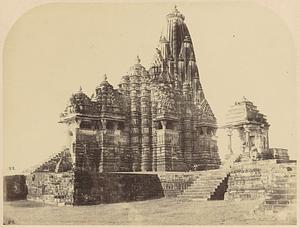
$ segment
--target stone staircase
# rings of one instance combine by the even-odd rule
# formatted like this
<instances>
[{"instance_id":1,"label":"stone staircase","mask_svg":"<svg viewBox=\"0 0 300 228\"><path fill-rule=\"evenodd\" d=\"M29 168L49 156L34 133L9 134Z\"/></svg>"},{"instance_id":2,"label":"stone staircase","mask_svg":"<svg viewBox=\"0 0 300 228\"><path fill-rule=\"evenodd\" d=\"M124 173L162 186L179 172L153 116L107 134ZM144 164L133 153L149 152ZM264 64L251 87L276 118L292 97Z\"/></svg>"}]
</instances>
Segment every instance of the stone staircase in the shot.
<instances>
[{"instance_id":1,"label":"stone staircase","mask_svg":"<svg viewBox=\"0 0 300 228\"><path fill-rule=\"evenodd\" d=\"M47 159L42 162L37 166L35 166L30 169L26 170L27 173L40 172L62 172L70 170L72 168L71 157L69 150L70 149L64 149L64 150L58 153L54 153Z\"/></svg>"},{"instance_id":2,"label":"stone staircase","mask_svg":"<svg viewBox=\"0 0 300 228\"><path fill-rule=\"evenodd\" d=\"M177 197L181 200L191 200L195 201L208 200L224 200L224 195L227 189L227 183L231 167L236 160L240 158L241 154L239 153L233 153L227 155L224 163L219 169L200 171L198 176L196 180L188 188L184 190L182 194Z\"/></svg>"},{"instance_id":3,"label":"stone staircase","mask_svg":"<svg viewBox=\"0 0 300 228\"><path fill-rule=\"evenodd\" d=\"M219 168L221 169L212 170L208 170L199 172L199 176L198 177L190 187L189 187L180 195L177 197L181 200L187 200L196 201L209 200L218 199L218 197L216 197L216 193L218 189L222 189L226 192L226 188L222 187L223 188L220 187L225 184L227 178L229 173L229 170L224 168ZM220 195L219 191L217 195ZM223 195L224 197L224 192Z\"/></svg>"}]
</instances>

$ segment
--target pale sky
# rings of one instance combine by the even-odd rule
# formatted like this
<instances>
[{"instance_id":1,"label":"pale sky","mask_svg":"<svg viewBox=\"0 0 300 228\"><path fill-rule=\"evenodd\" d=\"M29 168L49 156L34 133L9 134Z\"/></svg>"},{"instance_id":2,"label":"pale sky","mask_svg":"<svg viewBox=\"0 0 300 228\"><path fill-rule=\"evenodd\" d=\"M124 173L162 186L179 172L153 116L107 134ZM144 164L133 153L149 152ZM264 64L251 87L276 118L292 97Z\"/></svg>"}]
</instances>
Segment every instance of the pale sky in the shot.
<instances>
[{"instance_id":1,"label":"pale sky","mask_svg":"<svg viewBox=\"0 0 300 228\"><path fill-rule=\"evenodd\" d=\"M76 93L81 85L85 93L91 95L106 73L111 84L116 85L134 63L136 55L140 56L143 65L148 68L151 61L161 33L166 23L165 16L174 8L174 4L166 3L144 4L82 4L70 3L66 4L50 4L35 8L20 17L8 34L4 48L4 109L5 113L4 132L5 151L4 167L13 166L20 171L38 163L61 149L65 142L64 127L58 123L59 115L64 109L72 93ZM270 125L270 147L288 148L292 159L296 156L296 66L294 42L287 26L281 18L269 10L254 3L205 2L207 3L178 3L178 9L184 14L193 42L203 90L221 127L224 122L225 115L230 105L245 96L256 105L261 112L266 115ZM222 157L226 148L224 131L219 130L219 149Z\"/></svg>"}]
</instances>

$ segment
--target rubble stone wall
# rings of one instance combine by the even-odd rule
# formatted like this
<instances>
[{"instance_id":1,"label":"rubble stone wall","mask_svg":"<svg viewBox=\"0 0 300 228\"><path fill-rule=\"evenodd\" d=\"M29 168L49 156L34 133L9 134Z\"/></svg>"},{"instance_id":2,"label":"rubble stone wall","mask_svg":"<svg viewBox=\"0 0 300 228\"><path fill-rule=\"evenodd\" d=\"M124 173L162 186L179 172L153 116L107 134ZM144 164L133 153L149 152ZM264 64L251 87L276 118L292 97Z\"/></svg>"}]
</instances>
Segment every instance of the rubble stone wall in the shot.
<instances>
[{"instance_id":1,"label":"rubble stone wall","mask_svg":"<svg viewBox=\"0 0 300 228\"><path fill-rule=\"evenodd\" d=\"M74 181L74 173L70 171L71 172L63 172L59 173L49 172L38 172L30 174L26 176L26 183L28 188L28 192L27 199L29 200L42 201L46 203L52 204L63 205L73 205Z\"/></svg>"},{"instance_id":2,"label":"rubble stone wall","mask_svg":"<svg viewBox=\"0 0 300 228\"><path fill-rule=\"evenodd\" d=\"M283 202L287 204L290 203L288 199L295 198L296 178L296 163L282 163L278 164L275 158L271 160L266 160L253 162L245 162L235 163L232 168L228 182L228 187L227 192L225 195L225 200L244 200L261 199L267 202L274 203ZM279 199L271 202L270 200L276 192L281 192L275 196Z\"/></svg>"}]
</instances>

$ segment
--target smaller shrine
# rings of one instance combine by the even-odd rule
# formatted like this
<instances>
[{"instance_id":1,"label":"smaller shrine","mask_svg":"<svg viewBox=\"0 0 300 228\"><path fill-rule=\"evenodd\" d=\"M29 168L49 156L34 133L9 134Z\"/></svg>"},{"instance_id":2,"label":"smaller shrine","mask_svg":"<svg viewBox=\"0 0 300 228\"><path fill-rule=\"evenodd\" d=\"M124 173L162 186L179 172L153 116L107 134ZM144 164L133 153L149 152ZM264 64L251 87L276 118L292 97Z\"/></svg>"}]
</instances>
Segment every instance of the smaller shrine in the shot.
<instances>
[{"instance_id":1,"label":"smaller shrine","mask_svg":"<svg viewBox=\"0 0 300 228\"><path fill-rule=\"evenodd\" d=\"M235 102L229 109L226 118L226 123L225 127L228 137L228 149L229 151L227 157L234 155L232 154L239 155L236 161L253 161L271 159L276 159L282 161L288 161L289 157L286 149L278 148L269 148L269 129L270 125L267 120L265 115L261 113L253 103L246 98L244 96L241 101Z\"/></svg>"}]
</instances>

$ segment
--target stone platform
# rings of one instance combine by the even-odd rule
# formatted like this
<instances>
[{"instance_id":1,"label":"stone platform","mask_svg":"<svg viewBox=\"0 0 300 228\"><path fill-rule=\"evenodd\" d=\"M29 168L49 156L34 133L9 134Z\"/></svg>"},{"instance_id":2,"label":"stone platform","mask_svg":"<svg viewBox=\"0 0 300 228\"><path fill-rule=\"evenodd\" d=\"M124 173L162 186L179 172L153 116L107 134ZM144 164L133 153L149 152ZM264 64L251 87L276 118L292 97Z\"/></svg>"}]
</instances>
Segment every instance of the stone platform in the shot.
<instances>
[{"instance_id":1,"label":"stone platform","mask_svg":"<svg viewBox=\"0 0 300 228\"><path fill-rule=\"evenodd\" d=\"M296 198L296 163L279 163L274 159L251 162L242 162L234 163L231 168L228 167L215 170L184 172L120 172L92 173L79 171L74 173L73 171L57 173L42 172L33 173L27 176L26 180L28 188L28 199L44 201L50 203L65 205L84 205L136 201L167 197L179 197L180 200L228 200L232 201L251 200L262 200L264 203L260 206L272 210L283 205L295 204Z\"/></svg>"},{"instance_id":2,"label":"stone platform","mask_svg":"<svg viewBox=\"0 0 300 228\"><path fill-rule=\"evenodd\" d=\"M96 173L80 172L75 173L71 171L67 172L57 173L41 172L33 173L27 176L26 181L28 188L28 194L27 199L41 201L48 203L60 205L83 205L107 203L125 202L152 199L166 197L175 197L179 195L193 183L199 176L201 172L196 171L192 172L125 172Z\"/></svg>"}]
</instances>

